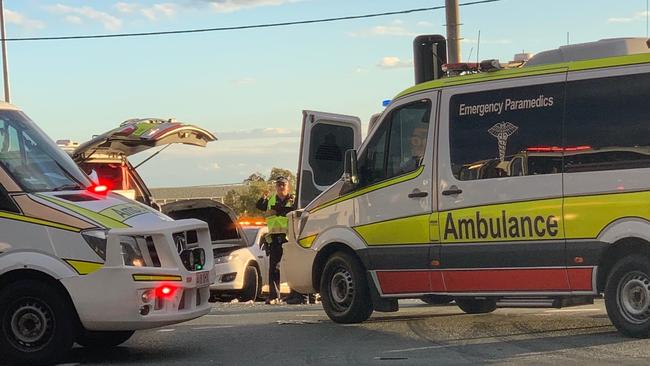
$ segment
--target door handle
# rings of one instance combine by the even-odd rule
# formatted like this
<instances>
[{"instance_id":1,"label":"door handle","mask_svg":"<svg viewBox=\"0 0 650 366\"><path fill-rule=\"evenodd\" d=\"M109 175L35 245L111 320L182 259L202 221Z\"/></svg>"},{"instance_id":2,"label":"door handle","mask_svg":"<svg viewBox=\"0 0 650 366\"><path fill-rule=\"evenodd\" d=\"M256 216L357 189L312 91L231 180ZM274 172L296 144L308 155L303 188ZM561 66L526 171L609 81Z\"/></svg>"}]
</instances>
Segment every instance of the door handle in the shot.
<instances>
[{"instance_id":1,"label":"door handle","mask_svg":"<svg viewBox=\"0 0 650 366\"><path fill-rule=\"evenodd\" d=\"M449 196L458 195L462 193L463 191L457 187L455 186L451 186L449 189L442 191L442 195L445 196Z\"/></svg>"},{"instance_id":2,"label":"door handle","mask_svg":"<svg viewBox=\"0 0 650 366\"><path fill-rule=\"evenodd\" d=\"M408 194L409 199L410 198L420 198L427 197L429 193L422 191L417 190L417 189Z\"/></svg>"}]
</instances>

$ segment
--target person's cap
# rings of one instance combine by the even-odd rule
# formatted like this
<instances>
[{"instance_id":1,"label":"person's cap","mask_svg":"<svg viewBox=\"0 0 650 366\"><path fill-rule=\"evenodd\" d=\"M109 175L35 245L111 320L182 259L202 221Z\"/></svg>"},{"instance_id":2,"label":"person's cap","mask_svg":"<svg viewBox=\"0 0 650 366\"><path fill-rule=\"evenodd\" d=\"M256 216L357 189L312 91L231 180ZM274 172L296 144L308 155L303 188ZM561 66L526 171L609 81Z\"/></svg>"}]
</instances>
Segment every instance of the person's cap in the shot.
<instances>
[{"instance_id":1,"label":"person's cap","mask_svg":"<svg viewBox=\"0 0 650 366\"><path fill-rule=\"evenodd\" d=\"M283 183L287 184L288 183L288 179L283 176L280 176L276 178L275 181L276 184Z\"/></svg>"}]
</instances>

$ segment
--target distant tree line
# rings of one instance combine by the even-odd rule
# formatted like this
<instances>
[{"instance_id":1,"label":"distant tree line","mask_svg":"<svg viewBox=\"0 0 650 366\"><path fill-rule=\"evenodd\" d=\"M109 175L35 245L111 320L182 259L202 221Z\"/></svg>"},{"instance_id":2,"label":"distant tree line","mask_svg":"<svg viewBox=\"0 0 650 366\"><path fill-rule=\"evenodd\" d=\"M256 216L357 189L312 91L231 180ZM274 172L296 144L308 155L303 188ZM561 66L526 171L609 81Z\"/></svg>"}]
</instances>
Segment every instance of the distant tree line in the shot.
<instances>
[{"instance_id":1,"label":"distant tree line","mask_svg":"<svg viewBox=\"0 0 650 366\"><path fill-rule=\"evenodd\" d=\"M224 203L230 207L236 212L238 216L263 216L263 213L255 207L256 203L266 190L271 194L275 192L275 181L278 177L282 176L288 179L290 183L290 189L294 193L296 185L296 177L290 170L273 167L268 178L260 172L255 172L242 182L248 187L241 191L232 190L228 191L224 199Z\"/></svg>"}]
</instances>

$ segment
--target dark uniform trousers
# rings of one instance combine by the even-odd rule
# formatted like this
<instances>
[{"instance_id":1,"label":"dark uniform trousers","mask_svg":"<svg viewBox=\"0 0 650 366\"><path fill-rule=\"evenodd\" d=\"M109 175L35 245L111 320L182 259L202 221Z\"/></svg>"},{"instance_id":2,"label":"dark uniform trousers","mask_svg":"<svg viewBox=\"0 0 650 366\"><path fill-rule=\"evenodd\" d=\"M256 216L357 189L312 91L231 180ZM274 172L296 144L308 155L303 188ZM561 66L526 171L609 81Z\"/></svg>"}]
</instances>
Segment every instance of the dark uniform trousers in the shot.
<instances>
[{"instance_id":1,"label":"dark uniform trousers","mask_svg":"<svg viewBox=\"0 0 650 366\"><path fill-rule=\"evenodd\" d=\"M280 297L280 263L283 253L282 245L287 242L285 234L269 234L271 241L269 244L269 288L270 294L269 299L276 299Z\"/></svg>"}]
</instances>

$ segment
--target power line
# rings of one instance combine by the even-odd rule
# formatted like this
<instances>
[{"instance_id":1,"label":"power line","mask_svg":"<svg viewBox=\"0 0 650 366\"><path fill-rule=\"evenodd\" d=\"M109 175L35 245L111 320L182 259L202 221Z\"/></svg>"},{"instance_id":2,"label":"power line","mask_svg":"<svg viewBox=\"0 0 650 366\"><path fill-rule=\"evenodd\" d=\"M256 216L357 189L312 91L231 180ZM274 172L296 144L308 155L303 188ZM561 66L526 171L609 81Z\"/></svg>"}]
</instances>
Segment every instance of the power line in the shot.
<instances>
[{"instance_id":1,"label":"power line","mask_svg":"<svg viewBox=\"0 0 650 366\"><path fill-rule=\"evenodd\" d=\"M13 42L26 41L42 41L65 40L93 39L108 38L119 38L149 36L173 35L180 34L199 33L241 30L278 27L331 22L380 17L421 12L444 9L445 5L432 7L420 8L388 12L349 16L287 22L271 23L248 25L225 27L206 28L179 30L148 32L83 35L38 37L7 38L4 40ZM468 6L487 3L497 2L501 0L478 0L459 4L459 6Z\"/></svg>"}]
</instances>

